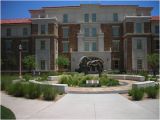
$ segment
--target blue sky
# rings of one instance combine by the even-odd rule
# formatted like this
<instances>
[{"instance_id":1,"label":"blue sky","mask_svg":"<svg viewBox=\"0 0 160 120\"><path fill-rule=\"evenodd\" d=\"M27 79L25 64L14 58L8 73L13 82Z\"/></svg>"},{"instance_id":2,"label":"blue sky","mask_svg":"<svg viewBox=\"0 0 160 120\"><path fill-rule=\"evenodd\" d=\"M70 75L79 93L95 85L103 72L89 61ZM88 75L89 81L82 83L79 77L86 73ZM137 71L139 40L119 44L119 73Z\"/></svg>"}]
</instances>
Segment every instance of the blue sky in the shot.
<instances>
[{"instance_id":1,"label":"blue sky","mask_svg":"<svg viewBox=\"0 0 160 120\"><path fill-rule=\"evenodd\" d=\"M49 6L76 6L82 4L94 4L111 5L130 5L134 5L145 6L153 7L152 14L154 16L159 15L159 5L158 1L67 1L69 2L63 1L2 1L1 4L1 19L5 19L20 18L30 18L30 14L29 14L28 10L33 9L38 9L42 7Z\"/></svg>"}]
</instances>

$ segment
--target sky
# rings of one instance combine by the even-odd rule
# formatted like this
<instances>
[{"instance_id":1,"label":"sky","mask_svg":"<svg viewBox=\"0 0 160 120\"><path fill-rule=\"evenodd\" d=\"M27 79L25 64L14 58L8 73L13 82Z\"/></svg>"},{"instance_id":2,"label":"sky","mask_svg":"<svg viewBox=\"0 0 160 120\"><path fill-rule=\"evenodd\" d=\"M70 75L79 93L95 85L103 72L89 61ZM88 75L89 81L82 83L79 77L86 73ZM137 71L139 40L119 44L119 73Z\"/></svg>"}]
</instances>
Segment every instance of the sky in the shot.
<instances>
[{"instance_id":1,"label":"sky","mask_svg":"<svg viewBox=\"0 0 160 120\"><path fill-rule=\"evenodd\" d=\"M1 19L6 19L23 18L30 18L30 15L28 10L33 9L40 9L41 7L56 6L79 6L81 4L94 4L111 5L138 5L144 7L153 7L152 14L152 16L156 16L159 15L159 2L157 1L66 1L68 2L64 1L1 1Z\"/></svg>"}]
</instances>

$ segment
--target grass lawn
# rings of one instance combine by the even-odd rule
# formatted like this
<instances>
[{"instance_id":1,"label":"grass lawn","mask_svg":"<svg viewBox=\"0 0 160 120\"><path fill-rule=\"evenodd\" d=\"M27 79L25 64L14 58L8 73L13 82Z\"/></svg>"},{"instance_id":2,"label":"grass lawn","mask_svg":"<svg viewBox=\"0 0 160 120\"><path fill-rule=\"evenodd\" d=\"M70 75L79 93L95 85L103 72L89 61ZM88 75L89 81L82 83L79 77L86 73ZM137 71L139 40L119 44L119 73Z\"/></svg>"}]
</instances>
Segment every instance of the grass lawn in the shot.
<instances>
[{"instance_id":1,"label":"grass lawn","mask_svg":"<svg viewBox=\"0 0 160 120\"><path fill-rule=\"evenodd\" d=\"M3 106L1 106L1 119L16 119L15 115L14 114L11 110Z\"/></svg>"}]
</instances>

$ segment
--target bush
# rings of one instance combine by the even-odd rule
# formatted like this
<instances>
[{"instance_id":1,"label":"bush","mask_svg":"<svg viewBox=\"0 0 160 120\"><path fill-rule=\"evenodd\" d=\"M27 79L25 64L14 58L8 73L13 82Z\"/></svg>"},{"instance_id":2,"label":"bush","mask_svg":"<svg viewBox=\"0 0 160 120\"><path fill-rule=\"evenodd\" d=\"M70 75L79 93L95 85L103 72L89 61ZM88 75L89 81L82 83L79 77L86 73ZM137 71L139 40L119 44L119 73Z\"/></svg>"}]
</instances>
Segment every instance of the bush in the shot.
<instances>
[{"instance_id":1,"label":"bush","mask_svg":"<svg viewBox=\"0 0 160 120\"><path fill-rule=\"evenodd\" d=\"M30 83L24 87L27 89L25 90L27 95L26 96L27 98L34 99L40 97L41 93L41 90L40 85L34 84L35 83Z\"/></svg>"},{"instance_id":2,"label":"bush","mask_svg":"<svg viewBox=\"0 0 160 120\"><path fill-rule=\"evenodd\" d=\"M135 100L141 100L143 98L144 94L144 90L141 88L132 88L132 93L131 91L132 99Z\"/></svg>"},{"instance_id":3,"label":"bush","mask_svg":"<svg viewBox=\"0 0 160 120\"><path fill-rule=\"evenodd\" d=\"M100 78L100 85L105 86L114 86L119 85L119 81L111 78L107 78L109 77L105 74L103 74Z\"/></svg>"},{"instance_id":4,"label":"bush","mask_svg":"<svg viewBox=\"0 0 160 120\"><path fill-rule=\"evenodd\" d=\"M147 81L149 77L147 72L145 71L140 71L138 74L145 77L145 81Z\"/></svg>"},{"instance_id":5,"label":"bush","mask_svg":"<svg viewBox=\"0 0 160 120\"><path fill-rule=\"evenodd\" d=\"M12 95L16 97L21 97L25 95L23 87L24 86L20 83L22 82L15 82L17 83L13 83L9 85L8 86L6 90L8 93L8 94Z\"/></svg>"},{"instance_id":6,"label":"bush","mask_svg":"<svg viewBox=\"0 0 160 120\"><path fill-rule=\"evenodd\" d=\"M50 86L47 86L47 85L43 87L43 99L46 100L54 100L56 98L57 94L56 90L54 89Z\"/></svg>"},{"instance_id":7,"label":"bush","mask_svg":"<svg viewBox=\"0 0 160 120\"><path fill-rule=\"evenodd\" d=\"M132 90L131 88L128 92L128 95L131 96L132 96Z\"/></svg>"},{"instance_id":8,"label":"bush","mask_svg":"<svg viewBox=\"0 0 160 120\"><path fill-rule=\"evenodd\" d=\"M27 81L28 81L32 79L32 76L30 74L27 74L23 75L23 78Z\"/></svg>"},{"instance_id":9,"label":"bush","mask_svg":"<svg viewBox=\"0 0 160 120\"><path fill-rule=\"evenodd\" d=\"M70 75L62 75L61 74L59 83L62 84L68 84L68 86L72 86L73 85L72 76Z\"/></svg>"},{"instance_id":10,"label":"bush","mask_svg":"<svg viewBox=\"0 0 160 120\"><path fill-rule=\"evenodd\" d=\"M153 81L157 82L158 78L157 76L153 76L149 77L150 82L151 81Z\"/></svg>"},{"instance_id":11,"label":"bush","mask_svg":"<svg viewBox=\"0 0 160 120\"><path fill-rule=\"evenodd\" d=\"M158 94L159 88L158 90L156 86L149 86L151 87L147 87L145 90L145 91L147 94L148 98L156 98Z\"/></svg>"}]
</instances>

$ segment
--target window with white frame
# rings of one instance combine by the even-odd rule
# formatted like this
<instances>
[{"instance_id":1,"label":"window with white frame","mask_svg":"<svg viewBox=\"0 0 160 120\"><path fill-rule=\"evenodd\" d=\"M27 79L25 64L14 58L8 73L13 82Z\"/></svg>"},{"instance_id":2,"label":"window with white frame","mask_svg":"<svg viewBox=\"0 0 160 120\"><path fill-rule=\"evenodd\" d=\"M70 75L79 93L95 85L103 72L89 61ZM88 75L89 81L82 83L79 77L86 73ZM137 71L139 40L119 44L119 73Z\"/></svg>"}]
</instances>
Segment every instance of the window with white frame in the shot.
<instances>
[{"instance_id":1,"label":"window with white frame","mask_svg":"<svg viewBox=\"0 0 160 120\"><path fill-rule=\"evenodd\" d=\"M45 34L45 25L43 25L45 24L41 25L41 34Z\"/></svg>"},{"instance_id":2,"label":"window with white frame","mask_svg":"<svg viewBox=\"0 0 160 120\"><path fill-rule=\"evenodd\" d=\"M44 44L46 44L45 40L41 40L40 43L40 48L41 50L45 50L46 45Z\"/></svg>"},{"instance_id":3,"label":"window with white frame","mask_svg":"<svg viewBox=\"0 0 160 120\"><path fill-rule=\"evenodd\" d=\"M92 22L96 22L96 13L92 13Z\"/></svg>"},{"instance_id":4,"label":"window with white frame","mask_svg":"<svg viewBox=\"0 0 160 120\"><path fill-rule=\"evenodd\" d=\"M89 42L84 42L84 51L89 51Z\"/></svg>"},{"instance_id":5,"label":"window with white frame","mask_svg":"<svg viewBox=\"0 0 160 120\"><path fill-rule=\"evenodd\" d=\"M23 28L23 36L27 36L28 34L28 29L27 28Z\"/></svg>"},{"instance_id":6,"label":"window with white frame","mask_svg":"<svg viewBox=\"0 0 160 120\"><path fill-rule=\"evenodd\" d=\"M85 37L89 37L89 28L84 28L84 33Z\"/></svg>"},{"instance_id":7,"label":"window with white frame","mask_svg":"<svg viewBox=\"0 0 160 120\"><path fill-rule=\"evenodd\" d=\"M62 45L63 43L63 52L69 52L69 42L67 41L63 41Z\"/></svg>"},{"instance_id":8,"label":"window with white frame","mask_svg":"<svg viewBox=\"0 0 160 120\"><path fill-rule=\"evenodd\" d=\"M112 29L112 36L119 36L119 26L113 26Z\"/></svg>"},{"instance_id":9,"label":"window with white frame","mask_svg":"<svg viewBox=\"0 0 160 120\"><path fill-rule=\"evenodd\" d=\"M142 67L143 63L142 59L137 59L137 68L138 70L142 70Z\"/></svg>"},{"instance_id":10,"label":"window with white frame","mask_svg":"<svg viewBox=\"0 0 160 120\"><path fill-rule=\"evenodd\" d=\"M63 30L63 38L68 38L69 33L69 29L66 27L64 27Z\"/></svg>"},{"instance_id":11,"label":"window with white frame","mask_svg":"<svg viewBox=\"0 0 160 120\"><path fill-rule=\"evenodd\" d=\"M63 17L63 21L64 23L68 23L68 14L64 14Z\"/></svg>"},{"instance_id":12,"label":"window with white frame","mask_svg":"<svg viewBox=\"0 0 160 120\"><path fill-rule=\"evenodd\" d=\"M120 40L113 40L112 43L112 51L115 52L119 52L119 48L120 46L119 43L120 45Z\"/></svg>"},{"instance_id":13,"label":"window with white frame","mask_svg":"<svg viewBox=\"0 0 160 120\"><path fill-rule=\"evenodd\" d=\"M92 42L92 51L97 51L97 46L96 42Z\"/></svg>"},{"instance_id":14,"label":"window with white frame","mask_svg":"<svg viewBox=\"0 0 160 120\"><path fill-rule=\"evenodd\" d=\"M137 49L142 49L142 40L141 39L137 39Z\"/></svg>"},{"instance_id":15,"label":"window with white frame","mask_svg":"<svg viewBox=\"0 0 160 120\"><path fill-rule=\"evenodd\" d=\"M84 14L84 20L85 22L89 22L89 14Z\"/></svg>"},{"instance_id":16,"label":"window with white frame","mask_svg":"<svg viewBox=\"0 0 160 120\"><path fill-rule=\"evenodd\" d=\"M116 22L118 21L118 13L113 13L113 21Z\"/></svg>"},{"instance_id":17,"label":"window with white frame","mask_svg":"<svg viewBox=\"0 0 160 120\"><path fill-rule=\"evenodd\" d=\"M45 65L46 67L45 63L46 65L45 60L41 60L40 63L40 68L41 70L45 70Z\"/></svg>"},{"instance_id":18,"label":"window with white frame","mask_svg":"<svg viewBox=\"0 0 160 120\"><path fill-rule=\"evenodd\" d=\"M12 45L12 41L10 40L5 40L5 47L6 51L11 51Z\"/></svg>"},{"instance_id":19,"label":"window with white frame","mask_svg":"<svg viewBox=\"0 0 160 120\"><path fill-rule=\"evenodd\" d=\"M96 28L92 28L92 37L96 37L97 33L97 29Z\"/></svg>"},{"instance_id":20,"label":"window with white frame","mask_svg":"<svg viewBox=\"0 0 160 120\"><path fill-rule=\"evenodd\" d=\"M28 40L24 40L22 42L21 40L22 47L23 52L24 51L28 51Z\"/></svg>"},{"instance_id":21,"label":"window with white frame","mask_svg":"<svg viewBox=\"0 0 160 120\"><path fill-rule=\"evenodd\" d=\"M142 23L136 23L135 27L136 31L136 33L142 33Z\"/></svg>"}]
</instances>

